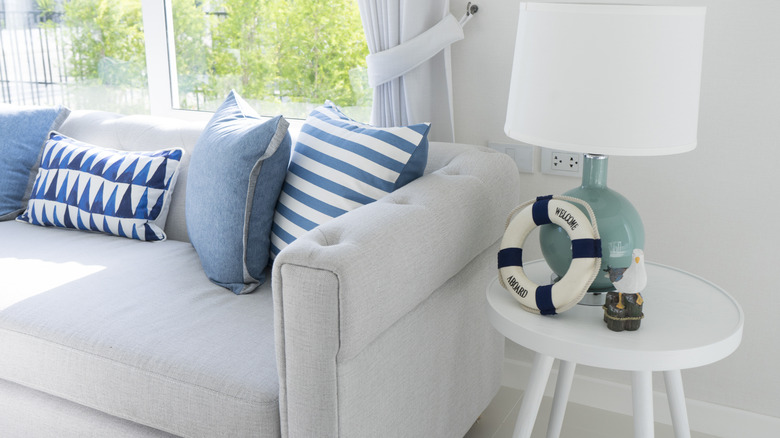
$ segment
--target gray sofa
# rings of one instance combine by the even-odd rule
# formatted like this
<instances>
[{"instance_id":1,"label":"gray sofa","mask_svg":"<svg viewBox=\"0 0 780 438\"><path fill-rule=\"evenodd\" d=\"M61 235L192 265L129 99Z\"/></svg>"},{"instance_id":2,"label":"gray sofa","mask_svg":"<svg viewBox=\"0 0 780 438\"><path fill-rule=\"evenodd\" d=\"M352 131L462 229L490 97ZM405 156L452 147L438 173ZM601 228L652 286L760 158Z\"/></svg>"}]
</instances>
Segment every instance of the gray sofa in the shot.
<instances>
[{"instance_id":1,"label":"gray sofa","mask_svg":"<svg viewBox=\"0 0 780 438\"><path fill-rule=\"evenodd\" d=\"M520 201L517 169L506 156L473 146L432 143L426 175L384 198L326 223L294 242L276 258L268 281L255 293L239 296L209 282L188 239L184 219L187 154L175 189L166 228L169 240L151 243L99 234L40 227L13 221L0 222L0 437L128 437L132 436L235 437L254 436L327 437L333 436L458 437L467 431L498 390L504 339L489 325L484 307L484 287L495 273L496 248L508 213ZM204 124L150 117L76 111L59 131L83 141L116 149L149 150L177 145L191 151Z\"/></svg>"}]
</instances>

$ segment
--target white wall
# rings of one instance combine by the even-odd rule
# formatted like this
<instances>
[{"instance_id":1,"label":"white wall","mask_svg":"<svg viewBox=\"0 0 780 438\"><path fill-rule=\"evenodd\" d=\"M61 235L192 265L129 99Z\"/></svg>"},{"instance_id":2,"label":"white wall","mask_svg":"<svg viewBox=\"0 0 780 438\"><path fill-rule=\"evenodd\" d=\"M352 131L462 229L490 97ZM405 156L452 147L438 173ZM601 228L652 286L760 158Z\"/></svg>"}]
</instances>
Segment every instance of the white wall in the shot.
<instances>
[{"instance_id":1,"label":"white wall","mask_svg":"<svg viewBox=\"0 0 780 438\"><path fill-rule=\"evenodd\" d=\"M780 281L780 206L779 168L780 164L780 1L771 0L725 0L647 1L623 0L619 3L707 5L707 10L698 149L686 154L661 157L610 157L609 185L630 198L642 216L646 231L646 253L649 260L682 268L706 278L727 290L739 301L745 311L746 321L742 345L732 356L716 364L683 372L686 397L780 418ZM491 141L512 142L502 133L518 12L518 0L475 0L481 9L465 28L466 39L455 44L452 49L456 141L479 144ZM537 195L563 192L578 184L577 179L536 174L522 174L527 200ZM579 373L628 383L628 377L581 367ZM507 350L507 357L530 359L529 353L518 346ZM459 18L465 9L466 0L452 0L451 12ZM707 310L707 302L691 312L691 318Z\"/></svg>"}]
</instances>

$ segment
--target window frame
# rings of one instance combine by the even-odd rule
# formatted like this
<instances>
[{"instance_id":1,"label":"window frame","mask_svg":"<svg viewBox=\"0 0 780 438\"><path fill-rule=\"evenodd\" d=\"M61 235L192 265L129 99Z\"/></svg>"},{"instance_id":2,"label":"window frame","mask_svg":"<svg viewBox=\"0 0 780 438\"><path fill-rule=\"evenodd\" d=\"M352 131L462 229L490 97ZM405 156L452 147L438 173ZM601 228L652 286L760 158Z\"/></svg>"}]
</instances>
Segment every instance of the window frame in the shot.
<instances>
[{"instance_id":1,"label":"window frame","mask_svg":"<svg viewBox=\"0 0 780 438\"><path fill-rule=\"evenodd\" d=\"M147 73L150 108L150 115L172 117L189 120L204 121L210 120L212 112L178 109L173 106L173 102L178 101L178 79L176 75L176 61L173 35L172 2L168 0L142 0L142 9L146 55ZM154 44L155 40L164 44Z\"/></svg>"}]
</instances>

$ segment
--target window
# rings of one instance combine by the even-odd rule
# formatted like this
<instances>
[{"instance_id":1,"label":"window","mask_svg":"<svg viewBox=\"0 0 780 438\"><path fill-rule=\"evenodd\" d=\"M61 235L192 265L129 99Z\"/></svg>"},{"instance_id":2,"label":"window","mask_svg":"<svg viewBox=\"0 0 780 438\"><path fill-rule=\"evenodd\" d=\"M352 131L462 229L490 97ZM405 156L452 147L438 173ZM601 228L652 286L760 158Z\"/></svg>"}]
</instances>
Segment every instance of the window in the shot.
<instances>
[{"instance_id":1,"label":"window","mask_svg":"<svg viewBox=\"0 0 780 438\"><path fill-rule=\"evenodd\" d=\"M263 114L302 118L314 107L329 99L344 107L351 116L365 121L369 119L372 94L367 84L365 58L368 53L356 0L0 0L0 47L2 51L0 75L3 102L30 104L64 103L74 109L100 109L122 113L187 114L196 111L214 111L230 89L235 89Z\"/></svg>"}]
</instances>

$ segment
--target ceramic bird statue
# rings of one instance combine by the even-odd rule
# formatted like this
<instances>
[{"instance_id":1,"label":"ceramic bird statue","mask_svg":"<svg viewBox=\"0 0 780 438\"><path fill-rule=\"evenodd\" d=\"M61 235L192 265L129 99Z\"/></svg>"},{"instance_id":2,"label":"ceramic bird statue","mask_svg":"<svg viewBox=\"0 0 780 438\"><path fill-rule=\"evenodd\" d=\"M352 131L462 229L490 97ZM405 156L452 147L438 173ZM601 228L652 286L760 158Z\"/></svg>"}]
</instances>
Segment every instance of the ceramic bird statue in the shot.
<instances>
[{"instance_id":1,"label":"ceramic bird statue","mask_svg":"<svg viewBox=\"0 0 780 438\"><path fill-rule=\"evenodd\" d=\"M607 268L610 278L610 280L617 291L621 293L639 293L643 291L647 284L647 276L644 264L644 252L640 249L633 249L631 264L626 268Z\"/></svg>"},{"instance_id":2,"label":"ceramic bird statue","mask_svg":"<svg viewBox=\"0 0 780 438\"><path fill-rule=\"evenodd\" d=\"M643 316L642 309L643 299L640 294L647 285L647 276L644 264L644 252L640 249L633 249L631 264L625 268L613 268L609 266L606 270L617 292L608 292L604 308L605 312L604 319L610 330L617 331L638 329Z\"/></svg>"}]
</instances>

